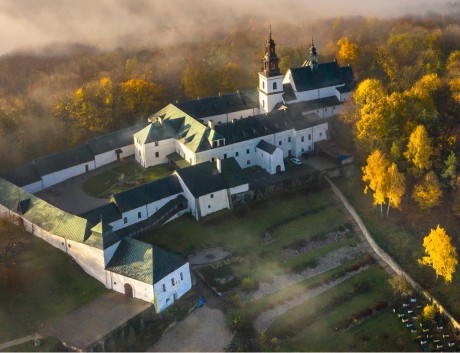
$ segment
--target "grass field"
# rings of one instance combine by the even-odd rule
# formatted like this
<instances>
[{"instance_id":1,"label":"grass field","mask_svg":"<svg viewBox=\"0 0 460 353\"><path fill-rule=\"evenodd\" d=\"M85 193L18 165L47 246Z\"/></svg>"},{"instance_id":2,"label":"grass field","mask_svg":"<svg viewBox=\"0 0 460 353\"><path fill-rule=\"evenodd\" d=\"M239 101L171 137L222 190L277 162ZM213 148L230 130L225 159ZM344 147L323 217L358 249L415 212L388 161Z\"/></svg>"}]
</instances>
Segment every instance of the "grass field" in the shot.
<instances>
[{"instance_id":1,"label":"grass field","mask_svg":"<svg viewBox=\"0 0 460 353\"><path fill-rule=\"evenodd\" d=\"M145 169L134 160L130 159L123 162L112 169L88 179L83 183L83 190L89 195L100 198L107 198L114 194L134 187L139 185L165 177L171 174L174 170L167 164L163 164Z\"/></svg>"},{"instance_id":2,"label":"grass field","mask_svg":"<svg viewBox=\"0 0 460 353\"><path fill-rule=\"evenodd\" d=\"M7 265L0 265L0 342L4 342L33 333L49 320L63 315L76 309L82 305L89 302L107 291L103 285L88 275L64 253L41 240L30 235L21 235L16 246L15 264Z\"/></svg>"},{"instance_id":3,"label":"grass field","mask_svg":"<svg viewBox=\"0 0 460 353\"><path fill-rule=\"evenodd\" d=\"M306 239L321 232L329 232L334 228L346 224L347 219L340 209L330 190L324 190L312 193L301 192L274 197L269 200L254 203L249 207L232 211L223 211L207 217L203 221L197 222L191 215L186 215L152 232L145 234L141 240L187 255L192 252L211 247L222 246L233 250L235 254L245 259L241 263L233 265L236 274L240 276L254 276L259 280L266 280L275 274L283 272L296 264L295 259L290 263L284 264L280 262L283 247L299 239ZM324 248L300 257L298 261L318 258L324 254ZM268 230L275 241L269 245L263 246L263 238ZM345 242L356 243L356 237ZM327 251L332 251L336 244L332 244ZM339 247L350 244L341 243Z\"/></svg>"},{"instance_id":4,"label":"grass field","mask_svg":"<svg viewBox=\"0 0 460 353\"><path fill-rule=\"evenodd\" d=\"M419 211L417 215L410 217L406 217L407 207L401 211L391 209L389 219L382 219L378 207L372 207L372 196L362 194L363 187L360 181L356 178L345 178L335 181L340 189L344 193L360 215L377 243L395 259L408 272L437 298L456 317L460 319L460 272L458 268L454 275L452 283L445 283L441 277L436 284L434 270L427 266L418 265L418 259L423 256L423 239L429 232L431 228L435 228L439 222L442 226L451 224L451 220L447 218L448 214L444 215L446 211L442 209L432 210L427 212ZM447 230L454 239L458 236L458 221L456 226L452 225Z\"/></svg>"},{"instance_id":5,"label":"grass field","mask_svg":"<svg viewBox=\"0 0 460 353\"><path fill-rule=\"evenodd\" d=\"M400 324L390 309L386 309L365 320L348 330L336 331L335 327L345 320L351 318L359 312L391 297L391 293L387 280L387 275L382 268L377 265L373 265L367 270L327 291L320 296L314 298L288 311L278 318L267 332L268 342L274 337L280 338L280 350L285 351L417 351L418 349L411 336ZM358 281L364 281L370 285L368 289L361 293L355 293L354 284ZM340 301L339 305L334 305L334 301Z\"/></svg>"}]
</instances>

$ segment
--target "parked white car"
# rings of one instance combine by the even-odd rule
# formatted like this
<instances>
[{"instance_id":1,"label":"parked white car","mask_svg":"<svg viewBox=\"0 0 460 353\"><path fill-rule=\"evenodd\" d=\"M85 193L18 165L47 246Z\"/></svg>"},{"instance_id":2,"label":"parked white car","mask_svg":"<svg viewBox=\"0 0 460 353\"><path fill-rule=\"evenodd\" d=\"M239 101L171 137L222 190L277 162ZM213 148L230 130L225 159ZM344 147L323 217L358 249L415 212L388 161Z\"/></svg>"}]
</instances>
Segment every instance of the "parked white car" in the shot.
<instances>
[{"instance_id":1,"label":"parked white car","mask_svg":"<svg viewBox=\"0 0 460 353\"><path fill-rule=\"evenodd\" d=\"M302 161L298 158L291 158L290 160L293 164L297 165L301 165L302 163Z\"/></svg>"}]
</instances>

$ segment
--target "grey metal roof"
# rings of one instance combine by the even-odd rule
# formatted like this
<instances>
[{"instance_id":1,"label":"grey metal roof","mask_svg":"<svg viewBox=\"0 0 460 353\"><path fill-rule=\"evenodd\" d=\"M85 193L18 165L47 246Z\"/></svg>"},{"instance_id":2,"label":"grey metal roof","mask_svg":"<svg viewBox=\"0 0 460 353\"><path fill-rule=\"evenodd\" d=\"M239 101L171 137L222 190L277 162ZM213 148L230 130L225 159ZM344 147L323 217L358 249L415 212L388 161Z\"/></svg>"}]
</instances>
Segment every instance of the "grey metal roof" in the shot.
<instances>
[{"instance_id":1,"label":"grey metal roof","mask_svg":"<svg viewBox=\"0 0 460 353\"><path fill-rule=\"evenodd\" d=\"M106 223L111 223L122 218L122 216L116 204L112 202L109 203L80 214L79 217L85 218L93 224L97 224L101 221L101 217Z\"/></svg>"},{"instance_id":2,"label":"grey metal roof","mask_svg":"<svg viewBox=\"0 0 460 353\"><path fill-rule=\"evenodd\" d=\"M224 179L210 161L177 170L176 173L178 174L192 194L196 198L215 192L226 189Z\"/></svg>"},{"instance_id":3,"label":"grey metal roof","mask_svg":"<svg viewBox=\"0 0 460 353\"><path fill-rule=\"evenodd\" d=\"M344 84L346 83L342 75L341 69L336 61L318 64L318 69L312 70L310 66L305 66L297 68L292 68L290 69L295 86L299 92Z\"/></svg>"},{"instance_id":4,"label":"grey metal roof","mask_svg":"<svg viewBox=\"0 0 460 353\"><path fill-rule=\"evenodd\" d=\"M109 263L107 264L106 269L111 271L152 285L158 282L166 276L186 263L184 259L174 254L162 249L129 237L122 239L113 256Z\"/></svg>"},{"instance_id":5,"label":"grey metal roof","mask_svg":"<svg viewBox=\"0 0 460 353\"><path fill-rule=\"evenodd\" d=\"M41 181L41 178L34 164L30 163L10 171L8 171L0 175L4 179L20 187L28 185Z\"/></svg>"},{"instance_id":6,"label":"grey metal roof","mask_svg":"<svg viewBox=\"0 0 460 353\"><path fill-rule=\"evenodd\" d=\"M293 89L290 83L287 83L283 84L283 93L282 97L285 102L288 101L294 100L297 98Z\"/></svg>"},{"instance_id":7,"label":"grey metal roof","mask_svg":"<svg viewBox=\"0 0 460 353\"><path fill-rule=\"evenodd\" d=\"M234 157L221 160L221 174L224 179L226 184L228 188L230 188L242 185L249 183L249 180L243 172L240 166Z\"/></svg>"},{"instance_id":8,"label":"grey metal roof","mask_svg":"<svg viewBox=\"0 0 460 353\"><path fill-rule=\"evenodd\" d=\"M133 139L133 135L143 129L147 124L147 123L134 126L108 134L93 138L87 141L90 148L94 155L96 155L130 145L134 143Z\"/></svg>"},{"instance_id":9,"label":"grey metal roof","mask_svg":"<svg viewBox=\"0 0 460 353\"><path fill-rule=\"evenodd\" d=\"M287 119L285 119L282 112L274 111L266 115L267 114L262 114L238 120L228 123L216 125L215 130L225 138L225 142L227 145L259 137L270 135L278 132L285 131L292 128Z\"/></svg>"},{"instance_id":10,"label":"grey metal roof","mask_svg":"<svg viewBox=\"0 0 460 353\"><path fill-rule=\"evenodd\" d=\"M270 154L271 155L274 153L277 147L270 143L264 140L261 140L257 145L256 147Z\"/></svg>"},{"instance_id":11,"label":"grey metal roof","mask_svg":"<svg viewBox=\"0 0 460 353\"><path fill-rule=\"evenodd\" d=\"M111 202L114 202L122 213L142 206L182 192L183 191L175 174L167 177L144 184L134 188L119 193L112 196Z\"/></svg>"},{"instance_id":12,"label":"grey metal roof","mask_svg":"<svg viewBox=\"0 0 460 353\"><path fill-rule=\"evenodd\" d=\"M94 157L91 150L88 145L85 144L53 154L41 157L34 160L33 162L37 168L39 174L43 176L75 166L89 162L93 161Z\"/></svg>"},{"instance_id":13,"label":"grey metal roof","mask_svg":"<svg viewBox=\"0 0 460 353\"><path fill-rule=\"evenodd\" d=\"M223 114L249 109L259 108L259 94L257 89L250 89L239 92L228 94L181 102L174 104L180 109L189 115L197 119Z\"/></svg>"}]
</instances>

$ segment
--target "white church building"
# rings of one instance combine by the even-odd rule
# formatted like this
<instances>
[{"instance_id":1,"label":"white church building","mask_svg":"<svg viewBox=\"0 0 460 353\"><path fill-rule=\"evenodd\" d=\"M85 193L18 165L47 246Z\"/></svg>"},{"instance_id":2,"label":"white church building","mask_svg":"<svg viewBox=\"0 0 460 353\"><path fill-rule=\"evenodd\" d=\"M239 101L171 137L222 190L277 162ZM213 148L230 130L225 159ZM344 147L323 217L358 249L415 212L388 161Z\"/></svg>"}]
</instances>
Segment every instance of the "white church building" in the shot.
<instances>
[{"instance_id":1,"label":"white church building","mask_svg":"<svg viewBox=\"0 0 460 353\"><path fill-rule=\"evenodd\" d=\"M243 168L258 166L271 175L285 171L284 158L314 151L316 142L328 140L328 121L341 110L344 101L351 95L355 82L350 66L340 67L337 62L318 63L316 49L312 41L308 58L302 67L290 69L283 75L280 71L274 43L270 31L265 48L265 54L257 88L240 92L171 104L152 115L147 123L95 138L80 146L36 159L25 166L0 175L0 215L22 220L27 230L70 255L85 271L111 289L155 304L157 311L162 311L191 288L190 264L181 257L131 237L188 213L199 220L214 212L233 208L233 199L249 191L249 184ZM36 197L34 193L122 158L134 155L136 161L145 168L166 163L186 162L189 166L177 169L172 175L113 195L107 204L79 215L72 215Z\"/></svg>"}]
</instances>

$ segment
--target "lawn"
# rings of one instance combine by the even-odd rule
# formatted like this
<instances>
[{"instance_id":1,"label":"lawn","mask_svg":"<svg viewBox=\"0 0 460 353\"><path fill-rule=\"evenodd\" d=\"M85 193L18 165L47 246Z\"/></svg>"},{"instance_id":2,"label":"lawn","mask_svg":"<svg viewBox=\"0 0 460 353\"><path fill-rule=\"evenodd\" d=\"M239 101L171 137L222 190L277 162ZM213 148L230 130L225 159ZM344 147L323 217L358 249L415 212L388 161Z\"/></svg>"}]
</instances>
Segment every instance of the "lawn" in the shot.
<instances>
[{"instance_id":1,"label":"lawn","mask_svg":"<svg viewBox=\"0 0 460 353\"><path fill-rule=\"evenodd\" d=\"M415 351L419 349L413 341L409 332L403 328L397 318L387 309L375 314L369 318L362 321L350 329L336 331L336 329L344 320L349 319L365 309L370 308L379 302L386 301L392 296L387 280L387 275L383 269L376 264L352 278L342 283L322 294L286 312L276 320L266 333L268 342L274 337L280 338L280 347L282 351ZM364 282L368 284L368 289L361 292L355 292L354 287L357 282Z\"/></svg>"},{"instance_id":2,"label":"lawn","mask_svg":"<svg viewBox=\"0 0 460 353\"><path fill-rule=\"evenodd\" d=\"M136 186L165 177L171 174L175 170L167 164L159 165L145 169L134 160L132 159L128 159L110 170L109 170L90 178L83 183L83 190L89 195L100 198L108 198L113 194L132 188Z\"/></svg>"},{"instance_id":3,"label":"lawn","mask_svg":"<svg viewBox=\"0 0 460 353\"><path fill-rule=\"evenodd\" d=\"M304 191L274 197L268 200L257 202L241 209L221 211L198 222L190 215L186 215L158 229L144 235L141 240L157 245L188 256L191 252L211 247L222 246L233 250L236 254L245 260L232 266L238 276L255 276L259 280L266 280L275 274L285 272L286 266L281 265L281 257L283 247L299 239L306 239L321 232L328 232L335 228L346 224L347 220L334 198L329 188L320 191L308 193ZM268 231L273 241L267 246L262 245L264 236Z\"/></svg>"},{"instance_id":4,"label":"lawn","mask_svg":"<svg viewBox=\"0 0 460 353\"><path fill-rule=\"evenodd\" d=\"M64 253L41 240L30 235L19 235L13 264L7 265L0 265L0 342L4 342L36 332L41 326L50 320L72 311L84 304L89 302L107 291L103 285L88 275Z\"/></svg>"},{"instance_id":5,"label":"lawn","mask_svg":"<svg viewBox=\"0 0 460 353\"><path fill-rule=\"evenodd\" d=\"M453 315L460 319L460 271L457 270L453 277L452 283L446 284L441 278L436 284L434 270L427 266L418 265L418 259L423 256L423 237L429 233L430 227L435 228L438 223L449 225L451 221L444 209L436 209L429 211L418 211L418 214L406 218L407 205L403 205L403 211L390 210L390 215L388 219L382 219L378 207L372 207L372 196L362 194L363 186L358 178L344 178L334 181L358 212L377 243L386 251L409 273L438 299L442 302ZM455 238L458 234L458 220L457 224L446 230Z\"/></svg>"}]
</instances>

